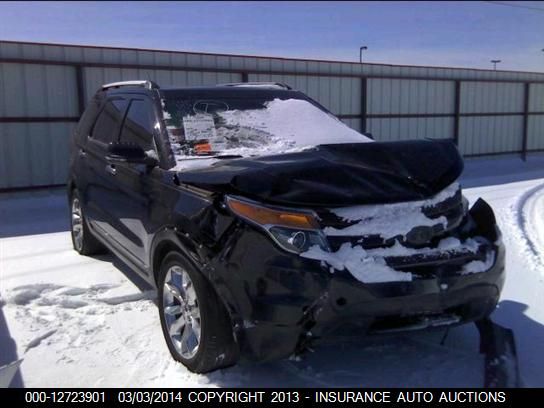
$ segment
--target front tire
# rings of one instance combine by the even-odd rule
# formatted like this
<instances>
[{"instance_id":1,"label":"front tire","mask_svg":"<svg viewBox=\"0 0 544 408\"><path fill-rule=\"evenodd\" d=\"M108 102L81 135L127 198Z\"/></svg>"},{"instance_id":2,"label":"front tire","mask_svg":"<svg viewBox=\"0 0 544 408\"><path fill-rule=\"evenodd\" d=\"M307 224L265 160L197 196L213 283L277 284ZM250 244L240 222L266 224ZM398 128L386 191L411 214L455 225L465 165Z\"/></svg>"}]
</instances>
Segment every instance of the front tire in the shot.
<instances>
[{"instance_id":1,"label":"front tire","mask_svg":"<svg viewBox=\"0 0 544 408\"><path fill-rule=\"evenodd\" d=\"M70 200L70 214L71 236L74 249L81 255L92 255L101 252L104 248L100 242L94 237L90 231L83 213L80 196L78 191L74 189L72 192Z\"/></svg>"},{"instance_id":2,"label":"front tire","mask_svg":"<svg viewBox=\"0 0 544 408\"><path fill-rule=\"evenodd\" d=\"M183 364L191 371L197 373L204 373L235 364L238 357L237 348L234 339L230 319L226 310L212 286L194 266L180 254L176 252L170 252L164 259L161 266L158 280L159 310L161 325L166 342L172 357Z\"/></svg>"}]
</instances>

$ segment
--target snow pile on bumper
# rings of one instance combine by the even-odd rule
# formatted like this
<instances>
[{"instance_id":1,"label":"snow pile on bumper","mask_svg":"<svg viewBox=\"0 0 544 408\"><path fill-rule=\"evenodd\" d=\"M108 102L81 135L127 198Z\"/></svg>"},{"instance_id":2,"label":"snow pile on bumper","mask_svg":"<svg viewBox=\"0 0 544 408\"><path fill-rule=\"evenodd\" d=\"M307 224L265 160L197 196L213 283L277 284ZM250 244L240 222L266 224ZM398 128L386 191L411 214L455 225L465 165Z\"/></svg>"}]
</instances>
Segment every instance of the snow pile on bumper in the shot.
<instances>
[{"instance_id":1,"label":"snow pile on bumper","mask_svg":"<svg viewBox=\"0 0 544 408\"><path fill-rule=\"evenodd\" d=\"M453 183L441 192L426 200L394 204L359 206L329 210L348 224L345 228L329 227L324 228L324 234L330 238L345 237L355 237L357 241L345 242L335 251L328 252L316 246L301 254L302 257L321 261L330 267L330 271L347 269L359 281L365 283L408 282L425 275L420 275L419 271L421 267L450 263L458 266L458 275L465 275L484 272L490 269L495 261L495 253L489 240L481 236L460 237L455 234L446 235L448 229L453 233L462 218L453 224L446 216L428 217L423 210L438 205L460 193L459 184ZM405 244L406 236L416 229L422 227L434 227L441 225L440 239L429 236L427 246L415 248ZM371 249L364 245L364 236L377 235L389 242ZM460 217L465 218L466 209Z\"/></svg>"},{"instance_id":2,"label":"snow pile on bumper","mask_svg":"<svg viewBox=\"0 0 544 408\"><path fill-rule=\"evenodd\" d=\"M307 251L301 254L302 257L323 261L330 265L333 269L342 270L346 269L358 280L365 283L372 283L398 281L412 281L412 274L409 272L399 272L388 266L383 258L379 257L370 257L367 253L361 246L352 246L348 243L344 243L338 251L332 253L324 251L317 246L313 246Z\"/></svg>"}]
</instances>

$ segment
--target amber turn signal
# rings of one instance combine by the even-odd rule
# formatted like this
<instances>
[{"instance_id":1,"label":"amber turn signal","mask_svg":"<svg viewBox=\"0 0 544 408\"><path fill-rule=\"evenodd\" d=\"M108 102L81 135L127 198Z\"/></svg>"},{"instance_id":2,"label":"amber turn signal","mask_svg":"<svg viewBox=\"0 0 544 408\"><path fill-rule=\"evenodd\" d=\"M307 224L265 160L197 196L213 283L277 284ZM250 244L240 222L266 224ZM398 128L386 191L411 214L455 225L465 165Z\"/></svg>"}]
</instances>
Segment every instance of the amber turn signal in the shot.
<instances>
[{"instance_id":1,"label":"amber turn signal","mask_svg":"<svg viewBox=\"0 0 544 408\"><path fill-rule=\"evenodd\" d=\"M227 202L230 209L237 215L250 220L260 225L274 225L292 228L307 229L318 229L319 225L316 220L312 215L303 213L297 213L275 210L241 201L232 198L228 198Z\"/></svg>"}]
</instances>

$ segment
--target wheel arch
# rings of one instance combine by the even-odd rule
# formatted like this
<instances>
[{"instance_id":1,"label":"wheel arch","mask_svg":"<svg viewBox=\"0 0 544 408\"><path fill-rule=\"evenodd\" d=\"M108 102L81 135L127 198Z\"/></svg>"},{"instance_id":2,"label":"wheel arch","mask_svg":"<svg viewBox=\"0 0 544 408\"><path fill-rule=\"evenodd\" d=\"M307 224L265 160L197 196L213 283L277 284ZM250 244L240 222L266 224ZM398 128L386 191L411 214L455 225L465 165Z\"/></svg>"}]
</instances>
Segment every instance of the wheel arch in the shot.
<instances>
[{"instance_id":1,"label":"wheel arch","mask_svg":"<svg viewBox=\"0 0 544 408\"><path fill-rule=\"evenodd\" d=\"M71 178L67 181L66 188L68 199L69 200L70 200L73 193L73 191L77 189L77 186L75 180L72 178Z\"/></svg>"},{"instance_id":2,"label":"wheel arch","mask_svg":"<svg viewBox=\"0 0 544 408\"><path fill-rule=\"evenodd\" d=\"M160 242L154 250L152 257L151 266L151 271L153 275L153 281L158 288L158 283L160 267L163 260L169 252L181 252L181 248L173 242L169 240L165 240Z\"/></svg>"},{"instance_id":3,"label":"wheel arch","mask_svg":"<svg viewBox=\"0 0 544 408\"><path fill-rule=\"evenodd\" d=\"M189 242L183 242L181 236L174 227L166 227L155 235L151 247L149 264L151 268L151 273L155 284L157 287L160 268L162 261L168 252L175 251L180 253L196 267L200 270L202 269L195 247Z\"/></svg>"},{"instance_id":4,"label":"wheel arch","mask_svg":"<svg viewBox=\"0 0 544 408\"><path fill-rule=\"evenodd\" d=\"M239 322L238 312L234 306L236 304L229 288L224 284L218 284L216 279L209 273L210 268L205 268L205 262L199 258L195 244L191 242L173 227L171 228L166 228L157 235L153 242L151 252L150 266L154 284L158 289L158 281L161 263L165 256L170 252L174 251L179 253L199 271L216 293L223 304L231 320L233 326Z\"/></svg>"}]
</instances>

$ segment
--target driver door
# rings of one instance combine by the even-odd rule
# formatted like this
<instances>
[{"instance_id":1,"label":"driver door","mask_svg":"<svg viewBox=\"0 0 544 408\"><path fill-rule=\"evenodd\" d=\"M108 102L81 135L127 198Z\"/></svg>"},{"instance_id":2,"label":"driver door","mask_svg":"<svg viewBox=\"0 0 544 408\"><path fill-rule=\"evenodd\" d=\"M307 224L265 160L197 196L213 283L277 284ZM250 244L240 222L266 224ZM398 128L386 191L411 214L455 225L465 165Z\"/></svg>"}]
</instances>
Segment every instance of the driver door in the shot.
<instances>
[{"instance_id":1,"label":"driver door","mask_svg":"<svg viewBox=\"0 0 544 408\"><path fill-rule=\"evenodd\" d=\"M126 163L115 163L114 186L115 190L116 204L113 215L115 231L113 237L121 247L140 263L147 266L147 257L150 241L150 234L153 228L151 216L155 200L152 193L154 177L159 177L159 167L149 168L144 164ZM122 143L131 143L136 144L149 154L158 158L158 152L155 142L156 125L158 120L154 111L152 101L147 97L138 95L129 100L127 110L121 128L119 140Z\"/></svg>"}]
</instances>

